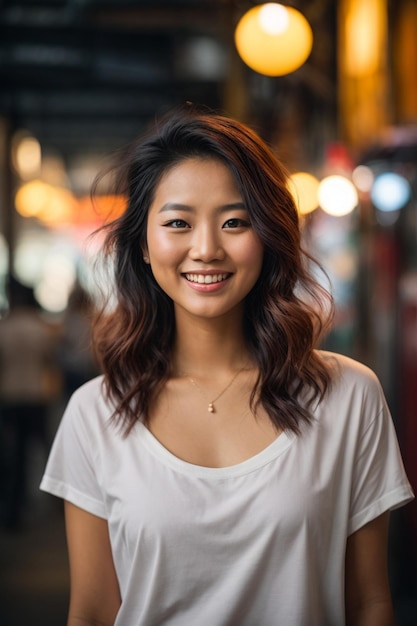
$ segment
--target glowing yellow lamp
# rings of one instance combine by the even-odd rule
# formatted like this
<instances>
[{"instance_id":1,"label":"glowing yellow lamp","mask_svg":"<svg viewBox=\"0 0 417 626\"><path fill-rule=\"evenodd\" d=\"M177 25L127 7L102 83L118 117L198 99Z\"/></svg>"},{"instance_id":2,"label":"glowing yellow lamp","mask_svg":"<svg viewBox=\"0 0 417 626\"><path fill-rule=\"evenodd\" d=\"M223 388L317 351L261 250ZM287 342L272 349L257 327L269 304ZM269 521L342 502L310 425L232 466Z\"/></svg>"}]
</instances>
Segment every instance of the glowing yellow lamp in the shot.
<instances>
[{"instance_id":1,"label":"glowing yellow lamp","mask_svg":"<svg viewBox=\"0 0 417 626\"><path fill-rule=\"evenodd\" d=\"M312 49L313 39L312 30L307 20L298 10L275 3L267 3L252 8L242 16L235 30L235 42L238 53L244 62L252 69L259 73L270 76L276 76L288 74L299 68L307 59Z\"/></svg>"}]
</instances>

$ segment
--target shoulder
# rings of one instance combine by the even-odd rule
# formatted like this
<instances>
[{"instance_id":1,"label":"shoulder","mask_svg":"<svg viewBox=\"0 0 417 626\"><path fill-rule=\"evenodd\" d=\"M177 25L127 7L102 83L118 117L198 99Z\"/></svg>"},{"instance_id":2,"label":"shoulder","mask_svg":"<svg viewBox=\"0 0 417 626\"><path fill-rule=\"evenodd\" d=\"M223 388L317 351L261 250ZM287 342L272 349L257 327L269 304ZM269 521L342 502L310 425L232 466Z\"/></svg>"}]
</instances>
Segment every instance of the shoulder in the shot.
<instances>
[{"instance_id":1,"label":"shoulder","mask_svg":"<svg viewBox=\"0 0 417 626\"><path fill-rule=\"evenodd\" d=\"M341 354L320 350L316 352L330 370L332 381L337 386L338 384L359 386L380 388L380 384L377 376L371 368L364 364L350 357Z\"/></svg>"},{"instance_id":2,"label":"shoulder","mask_svg":"<svg viewBox=\"0 0 417 626\"><path fill-rule=\"evenodd\" d=\"M333 408L337 408L339 413L344 409L348 411L351 417L355 413L375 415L387 408L384 394L379 380L374 371L367 366L349 357L340 354L323 351L318 351L318 354L329 368L331 375L331 383L329 391L324 402Z\"/></svg>"},{"instance_id":3,"label":"shoulder","mask_svg":"<svg viewBox=\"0 0 417 626\"><path fill-rule=\"evenodd\" d=\"M369 451L378 446L378 442L385 441L394 441L392 421L382 388L376 374L367 366L351 358L338 354L321 351L320 356L329 367L332 375L331 385L323 398L313 410L315 428L311 429L313 439L315 436L321 454L325 448L329 453L331 459L336 453L340 458L341 463L356 463L363 450Z\"/></svg>"},{"instance_id":4,"label":"shoulder","mask_svg":"<svg viewBox=\"0 0 417 626\"><path fill-rule=\"evenodd\" d=\"M88 381L75 390L71 397L70 402L76 404L81 403L87 401L96 401L104 397L105 393L104 384L104 376L100 375Z\"/></svg>"},{"instance_id":5,"label":"shoulder","mask_svg":"<svg viewBox=\"0 0 417 626\"><path fill-rule=\"evenodd\" d=\"M109 422L114 410L113 406L107 395L103 376L97 376L79 387L72 395L68 403L65 413L64 418L71 420L73 422L82 422L91 427L95 424L105 424Z\"/></svg>"}]
</instances>

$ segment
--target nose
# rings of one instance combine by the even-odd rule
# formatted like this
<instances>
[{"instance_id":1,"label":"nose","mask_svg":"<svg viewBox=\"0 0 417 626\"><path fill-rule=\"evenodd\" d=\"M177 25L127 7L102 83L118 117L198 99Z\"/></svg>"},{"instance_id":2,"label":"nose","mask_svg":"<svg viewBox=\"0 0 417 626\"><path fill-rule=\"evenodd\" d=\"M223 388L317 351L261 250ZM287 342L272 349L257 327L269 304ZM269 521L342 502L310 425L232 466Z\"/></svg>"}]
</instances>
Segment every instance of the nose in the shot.
<instances>
[{"instance_id":1,"label":"nose","mask_svg":"<svg viewBox=\"0 0 417 626\"><path fill-rule=\"evenodd\" d=\"M225 256L225 252L222 245L220 232L219 234L214 227L208 224L204 224L194 229L189 255L195 261L200 261L208 263L214 260L222 260Z\"/></svg>"}]
</instances>

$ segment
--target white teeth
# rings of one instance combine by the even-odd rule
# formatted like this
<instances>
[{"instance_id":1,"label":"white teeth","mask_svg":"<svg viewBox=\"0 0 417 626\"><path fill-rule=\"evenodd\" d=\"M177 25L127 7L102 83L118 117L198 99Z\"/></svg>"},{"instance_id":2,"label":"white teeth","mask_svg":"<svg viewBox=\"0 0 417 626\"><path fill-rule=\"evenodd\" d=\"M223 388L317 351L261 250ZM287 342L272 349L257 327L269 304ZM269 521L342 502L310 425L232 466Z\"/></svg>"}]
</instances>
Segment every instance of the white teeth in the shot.
<instances>
[{"instance_id":1,"label":"white teeth","mask_svg":"<svg viewBox=\"0 0 417 626\"><path fill-rule=\"evenodd\" d=\"M224 273L224 274L213 275L193 274L185 274L187 280L191 282L202 284L209 284L221 282L227 278L228 274Z\"/></svg>"}]
</instances>

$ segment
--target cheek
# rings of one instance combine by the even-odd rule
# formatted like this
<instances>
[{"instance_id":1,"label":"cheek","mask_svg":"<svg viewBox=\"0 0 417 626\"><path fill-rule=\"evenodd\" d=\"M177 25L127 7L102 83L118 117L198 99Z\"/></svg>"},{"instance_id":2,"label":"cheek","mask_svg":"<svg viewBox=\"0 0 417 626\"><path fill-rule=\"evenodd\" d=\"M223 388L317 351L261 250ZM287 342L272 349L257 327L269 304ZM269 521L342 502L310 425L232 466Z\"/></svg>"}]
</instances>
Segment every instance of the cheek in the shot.
<instances>
[{"instance_id":1,"label":"cheek","mask_svg":"<svg viewBox=\"0 0 417 626\"><path fill-rule=\"evenodd\" d=\"M264 253L264 249L262 244L258 238L252 237L246 242L246 245L242 249L242 259L249 267L253 269L253 273L259 273L262 266L263 259Z\"/></svg>"},{"instance_id":2,"label":"cheek","mask_svg":"<svg viewBox=\"0 0 417 626\"><path fill-rule=\"evenodd\" d=\"M165 231L157 230L157 231L150 229L147 235L147 247L150 259L154 262L163 263L173 258L175 249L169 239L164 232Z\"/></svg>"}]
</instances>

